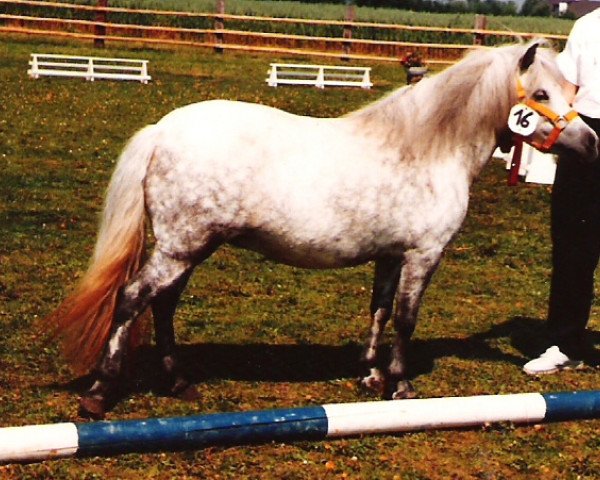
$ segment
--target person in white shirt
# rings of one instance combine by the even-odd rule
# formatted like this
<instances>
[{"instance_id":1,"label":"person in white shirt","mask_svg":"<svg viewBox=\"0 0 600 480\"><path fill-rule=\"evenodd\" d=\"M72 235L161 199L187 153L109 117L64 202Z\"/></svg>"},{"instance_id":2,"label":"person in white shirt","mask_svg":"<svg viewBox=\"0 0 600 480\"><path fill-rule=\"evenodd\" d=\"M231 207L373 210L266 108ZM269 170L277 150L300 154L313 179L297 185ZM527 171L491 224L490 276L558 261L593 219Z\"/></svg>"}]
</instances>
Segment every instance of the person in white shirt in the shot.
<instances>
[{"instance_id":1,"label":"person in white shirt","mask_svg":"<svg viewBox=\"0 0 600 480\"><path fill-rule=\"evenodd\" d=\"M525 364L523 368L526 373L533 375L552 373L568 368L576 368L583 365L583 361L594 362L595 352L586 331L594 295L594 275L600 256L600 161L564 155L559 157L551 202L552 271L548 312L544 336L548 348L538 357ZM564 88L575 109L584 121L600 136L600 7L574 22L564 50L556 58L565 80Z\"/></svg>"}]
</instances>

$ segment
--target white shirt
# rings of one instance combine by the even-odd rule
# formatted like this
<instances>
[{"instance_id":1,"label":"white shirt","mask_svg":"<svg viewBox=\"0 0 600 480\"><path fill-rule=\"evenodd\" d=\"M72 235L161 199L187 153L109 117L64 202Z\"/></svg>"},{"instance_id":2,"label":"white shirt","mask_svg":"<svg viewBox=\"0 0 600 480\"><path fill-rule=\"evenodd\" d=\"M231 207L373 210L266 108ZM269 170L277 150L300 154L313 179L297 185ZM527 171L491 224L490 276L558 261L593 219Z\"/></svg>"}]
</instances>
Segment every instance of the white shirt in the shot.
<instances>
[{"instance_id":1,"label":"white shirt","mask_svg":"<svg viewBox=\"0 0 600 480\"><path fill-rule=\"evenodd\" d=\"M580 113L589 117L600 118L600 7L579 19L575 22L569 35L565 48L557 57L558 65L566 80L579 87L578 91L573 104L574 109Z\"/></svg>"}]
</instances>

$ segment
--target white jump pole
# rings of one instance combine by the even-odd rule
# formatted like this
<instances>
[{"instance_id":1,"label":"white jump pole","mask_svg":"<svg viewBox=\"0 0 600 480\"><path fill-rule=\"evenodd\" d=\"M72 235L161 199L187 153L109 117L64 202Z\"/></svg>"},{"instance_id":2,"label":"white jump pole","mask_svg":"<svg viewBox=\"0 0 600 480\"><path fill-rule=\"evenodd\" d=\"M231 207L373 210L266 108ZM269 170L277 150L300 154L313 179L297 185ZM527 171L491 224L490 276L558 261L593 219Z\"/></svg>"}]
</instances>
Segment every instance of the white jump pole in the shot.
<instances>
[{"instance_id":1,"label":"white jump pole","mask_svg":"<svg viewBox=\"0 0 600 480\"><path fill-rule=\"evenodd\" d=\"M333 404L310 407L247 412L209 414L192 416L141 420L107 421L76 424L72 423L0 428L0 462L30 462L74 456L80 457L129 453L196 449L210 446L254 444L275 441L318 440L328 438L475 426L500 422L524 424L600 418L600 391L585 391L545 394L533 393L365 402L359 403Z\"/></svg>"}]
</instances>

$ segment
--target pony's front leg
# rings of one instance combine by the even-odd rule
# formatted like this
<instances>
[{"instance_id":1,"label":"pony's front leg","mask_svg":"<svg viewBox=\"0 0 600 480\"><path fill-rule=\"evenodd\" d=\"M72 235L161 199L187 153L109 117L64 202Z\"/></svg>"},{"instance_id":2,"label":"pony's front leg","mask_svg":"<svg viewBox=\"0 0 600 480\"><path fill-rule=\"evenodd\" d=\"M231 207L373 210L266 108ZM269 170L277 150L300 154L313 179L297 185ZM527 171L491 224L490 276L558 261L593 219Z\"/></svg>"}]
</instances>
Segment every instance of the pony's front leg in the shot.
<instances>
[{"instance_id":1,"label":"pony's front leg","mask_svg":"<svg viewBox=\"0 0 600 480\"><path fill-rule=\"evenodd\" d=\"M124 355L126 354L130 330L134 321L149 305L156 296L170 287L191 271L192 266L187 262L176 260L156 250L144 266L121 291L114 314L110 337L106 345L102 356L95 370L96 379L93 385L80 400L79 414L83 417L98 419L103 418L108 404L115 396L121 375Z\"/></svg>"},{"instance_id":2,"label":"pony's front leg","mask_svg":"<svg viewBox=\"0 0 600 480\"><path fill-rule=\"evenodd\" d=\"M386 325L391 316L393 308L394 296L398 286L401 268L401 259L395 258L386 258L376 260L370 309L371 317L371 327L369 335L361 360L370 373L361 380L361 385L365 388L383 394L385 383L385 374L380 370L379 348L381 339Z\"/></svg>"},{"instance_id":3,"label":"pony's front leg","mask_svg":"<svg viewBox=\"0 0 600 480\"><path fill-rule=\"evenodd\" d=\"M407 347L416 326L418 312L423 295L441 258L441 251L425 251L413 250L405 253L405 262L402 269L402 274L396 294L396 310L394 316L394 324L396 332L396 337L391 352L391 359L388 369L385 390L385 398L396 399L414 398L416 394L412 385L407 376Z\"/></svg>"}]
</instances>

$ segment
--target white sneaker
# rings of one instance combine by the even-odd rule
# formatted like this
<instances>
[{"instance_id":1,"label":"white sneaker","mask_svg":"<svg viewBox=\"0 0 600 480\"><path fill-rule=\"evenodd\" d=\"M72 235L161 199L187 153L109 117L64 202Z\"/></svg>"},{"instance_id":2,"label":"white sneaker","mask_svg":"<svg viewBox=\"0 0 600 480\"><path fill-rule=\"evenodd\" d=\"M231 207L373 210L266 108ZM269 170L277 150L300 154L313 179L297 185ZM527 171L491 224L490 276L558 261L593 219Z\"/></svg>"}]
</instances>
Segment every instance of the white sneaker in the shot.
<instances>
[{"instance_id":1,"label":"white sneaker","mask_svg":"<svg viewBox=\"0 0 600 480\"><path fill-rule=\"evenodd\" d=\"M551 346L542 354L537 358L530 361L524 365L523 369L525 373L532 375L551 374L566 369L574 369L582 367L583 362L576 360L571 360L570 358L560 351L559 347L555 346Z\"/></svg>"}]
</instances>

